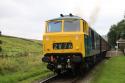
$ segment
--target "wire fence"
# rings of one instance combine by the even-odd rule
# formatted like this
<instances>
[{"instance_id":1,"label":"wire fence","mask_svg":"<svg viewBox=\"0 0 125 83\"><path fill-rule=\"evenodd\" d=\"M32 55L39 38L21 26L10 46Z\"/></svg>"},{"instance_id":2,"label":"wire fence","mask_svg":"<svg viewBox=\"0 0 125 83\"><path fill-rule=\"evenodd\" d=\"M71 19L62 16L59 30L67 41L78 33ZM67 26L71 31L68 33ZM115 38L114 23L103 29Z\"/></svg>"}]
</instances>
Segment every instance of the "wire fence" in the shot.
<instances>
[{"instance_id":1,"label":"wire fence","mask_svg":"<svg viewBox=\"0 0 125 83\"><path fill-rule=\"evenodd\" d=\"M42 54L42 52L29 52L25 51L21 52L15 51L1 51L0 53L0 57L4 58L7 57L22 57L26 56L37 55Z\"/></svg>"}]
</instances>

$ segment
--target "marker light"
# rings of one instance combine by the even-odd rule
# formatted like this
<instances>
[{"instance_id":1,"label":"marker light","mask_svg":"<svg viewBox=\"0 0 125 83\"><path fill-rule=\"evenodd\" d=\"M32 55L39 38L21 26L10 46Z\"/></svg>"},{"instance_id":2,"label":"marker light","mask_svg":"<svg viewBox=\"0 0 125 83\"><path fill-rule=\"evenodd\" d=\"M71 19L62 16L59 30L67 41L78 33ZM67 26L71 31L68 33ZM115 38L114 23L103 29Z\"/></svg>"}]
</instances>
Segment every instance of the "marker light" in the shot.
<instances>
[{"instance_id":1,"label":"marker light","mask_svg":"<svg viewBox=\"0 0 125 83\"><path fill-rule=\"evenodd\" d=\"M80 39L79 38L78 34L77 36L76 34L76 40Z\"/></svg>"},{"instance_id":2,"label":"marker light","mask_svg":"<svg viewBox=\"0 0 125 83\"><path fill-rule=\"evenodd\" d=\"M77 45L76 50L79 50L79 47Z\"/></svg>"},{"instance_id":3,"label":"marker light","mask_svg":"<svg viewBox=\"0 0 125 83\"><path fill-rule=\"evenodd\" d=\"M45 37L46 40L49 40L49 37Z\"/></svg>"}]
</instances>

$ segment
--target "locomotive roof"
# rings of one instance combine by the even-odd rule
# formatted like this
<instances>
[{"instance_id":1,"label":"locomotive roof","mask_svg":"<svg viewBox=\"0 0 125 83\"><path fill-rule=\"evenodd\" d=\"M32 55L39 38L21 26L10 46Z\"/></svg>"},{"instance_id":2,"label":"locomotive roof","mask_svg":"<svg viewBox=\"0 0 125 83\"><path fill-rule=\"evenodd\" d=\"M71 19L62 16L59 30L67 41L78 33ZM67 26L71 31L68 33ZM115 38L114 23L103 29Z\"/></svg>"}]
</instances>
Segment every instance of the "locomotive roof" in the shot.
<instances>
[{"instance_id":1,"label":"locomotive roof","mask_svg":"<svg viewBox=\"0 0 125 83\"><path fill-rule=\"evenodd\" d=\"M66 15L64 16L52 19L49 20L59 20L72 19L83 19L80 17L76 16L72 15L74 16Z\"/></svg>"}]
</instances>

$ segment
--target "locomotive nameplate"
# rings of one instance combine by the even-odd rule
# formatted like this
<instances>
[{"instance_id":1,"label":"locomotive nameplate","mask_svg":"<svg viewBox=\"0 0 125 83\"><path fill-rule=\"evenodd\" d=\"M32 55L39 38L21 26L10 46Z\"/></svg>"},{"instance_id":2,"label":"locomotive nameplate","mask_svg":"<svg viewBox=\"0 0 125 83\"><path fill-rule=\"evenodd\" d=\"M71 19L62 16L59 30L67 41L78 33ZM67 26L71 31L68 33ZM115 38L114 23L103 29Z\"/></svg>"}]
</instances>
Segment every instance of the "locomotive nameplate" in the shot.
<instances>
[{"instance_id":1,"label":"locomotive nameplate","mask_svg":"<svg viewBox=\"0 0 125 83\"><path fill-rule=\"evenodd\" d=\"M57 50L60 49L72 49L73 47L72 43L70 42L64 42L62 43L53 43L53 49Z\"/></svg>"}]
</instances>

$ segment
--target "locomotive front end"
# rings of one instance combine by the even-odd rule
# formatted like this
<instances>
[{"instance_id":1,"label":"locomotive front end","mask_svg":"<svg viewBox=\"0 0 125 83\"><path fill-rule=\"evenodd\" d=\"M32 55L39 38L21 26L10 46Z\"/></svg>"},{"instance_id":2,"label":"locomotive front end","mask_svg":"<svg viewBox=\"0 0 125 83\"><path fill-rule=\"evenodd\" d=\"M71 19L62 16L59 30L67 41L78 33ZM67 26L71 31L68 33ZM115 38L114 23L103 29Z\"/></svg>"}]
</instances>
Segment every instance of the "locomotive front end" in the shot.
<instances>
[{"instance_id":1,"label":"locomotive front end","mask_svg":"<svg viewBox=\"0 0 125 83\"><path fill-rule=\"evenodd\" d=\"M42 58L43 62L49 63L48 64L47 68L53 71L58 73L59 72L64 71L62 70L73 69L78 65L76 64L81 64L82 61L83 63L83 58L85 54L84 43L83 44L84 39L83 30L82 31L83 24L83 20L77 17L65 16L67 17L62 17L55 19L50 20L46 22L46 32L43 37L43 43L44 57Z\"/></svg>"}]
</instances>

